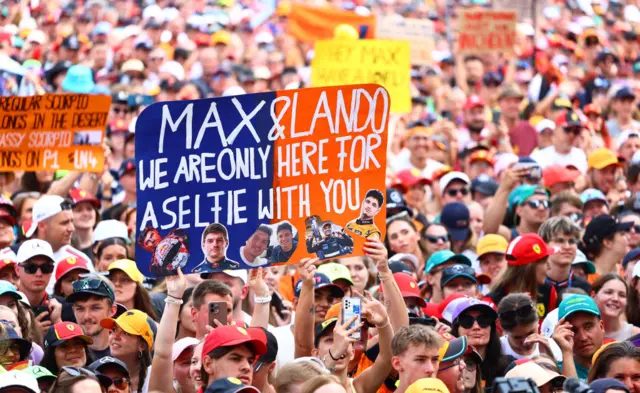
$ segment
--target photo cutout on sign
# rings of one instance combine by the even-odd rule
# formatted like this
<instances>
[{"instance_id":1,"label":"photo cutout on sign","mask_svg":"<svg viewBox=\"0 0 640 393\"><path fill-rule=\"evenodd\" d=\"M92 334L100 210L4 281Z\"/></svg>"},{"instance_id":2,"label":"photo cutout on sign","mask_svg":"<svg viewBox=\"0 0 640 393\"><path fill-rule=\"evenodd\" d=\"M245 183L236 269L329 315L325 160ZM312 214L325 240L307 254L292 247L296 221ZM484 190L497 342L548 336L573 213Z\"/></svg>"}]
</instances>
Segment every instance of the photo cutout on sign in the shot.
<instances>
[{"instance_id":1,"label":"photo cutout on sign","mask_svg":"<svg viewBox=\"0 0 640 393\"><path fill-rule=\"evenodd\" d=\"M149 270L153 275L160 276L172 275L177 274L178 267L184 269L189 259L189 240L188 235L184 230L177 228L172 230L163 239L157 229L147 225L138 238L138 245L152 254L151 262L149 266Z\"/></svg>"},{"instance_id":2,"label":"photo cutout on sign","mask_svg":"<svg viewBox=\"0 0 640 393\"><path fill-rule=\"evenodd\" d=\"M362 200L360 215L359 217L347 223L346 228L352 232L367 239L381 239L381 233L375 224L374 221L375 216L379 213L384 205L384 195L380 190L372 189L367 192L363 201Z\"/></svg>"},{"instance_id":3,"label":"photo cutout on sign","mask_svg":"<svg viewBox=\"0 0 640 393\"><path fill-rule=\"evenodd\" d=\"M245 265L250 268L263 266L269 264L268 253L271 243L271 237L273 234L273 230L269 225L261 224L246 242L245 245L240 248L240 257Z\"/></svg>"},{"instance_id":4,"label":"photo cutout on sign","mask_svg":"<svg viewBox=\"0 0 640 393\"><path fill-rule=\"evenodd\" d=\"M223 225L218 223L212 223L207 226L202 233L201 242L201 246L204 258L198 265L191 270L191 273L207 273L221 271L227 269L236 269L240 267L240 263L227 258L226 253L229 246L229 236L227 228Z\"/></svg>"},{"instance_id":5,"label":"photo cutout on sign","mask_svg":"<svg viewBox=\"0 0 640 393\"><path fill-rule=\"evenodd\" d=\"M321 259L334 258L345 255L349 255L353 253L353 247L354 243L352 238L345 232L344 228L329 221L322 221L320 217L316 215L306 219L306 242L307 252L311 253L315 253L317 257Z\"/></svg>"},{"instance_id":6,"label":"photo cutout on sign","mask_svg":"<svg viewBox=\"0 0 640 393\"><path fill-rule=\"evenodd\" d=\"M101 145L102 141L102 131L76 131L74 135L73 145L84 145L97 146Z\"/></svg>"},{"instance_id":7,"label":"photo cutout on sign","mask_svg":"<svg viewBox=\"0 0 640 393\"><path fill-rule=\"evenodd\" d=\"M298 232L296 228L291 225L288 221L283 221L269 226L274 230L270 242L272 246L269 247L267 254L271 264L287 263L296 250L298 245Z\"/></svg>"}]
</instances>

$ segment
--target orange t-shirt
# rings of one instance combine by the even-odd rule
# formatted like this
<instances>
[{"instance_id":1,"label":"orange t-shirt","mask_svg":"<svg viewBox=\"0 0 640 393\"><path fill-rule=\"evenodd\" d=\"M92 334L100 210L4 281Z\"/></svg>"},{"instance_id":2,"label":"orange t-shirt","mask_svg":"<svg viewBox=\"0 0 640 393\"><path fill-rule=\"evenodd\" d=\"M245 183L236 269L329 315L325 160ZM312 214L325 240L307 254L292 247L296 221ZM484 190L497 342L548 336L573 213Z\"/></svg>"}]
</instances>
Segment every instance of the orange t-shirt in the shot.
<instances>
[{"instance_id":1,"label":"orange t-shirt","mask_svg":"<svg viewBox=\"0 0 640 393\"><path fill-rule=\"evenodd\" d=\"M587 280L592 286L596 280L600 277L600 274L596 272L596 273L588 275L587 278ZM621 264L617 264L618 270L618 275L621 275L619 276L624 277L624 269Z\"/></svg>"}]
</instances>

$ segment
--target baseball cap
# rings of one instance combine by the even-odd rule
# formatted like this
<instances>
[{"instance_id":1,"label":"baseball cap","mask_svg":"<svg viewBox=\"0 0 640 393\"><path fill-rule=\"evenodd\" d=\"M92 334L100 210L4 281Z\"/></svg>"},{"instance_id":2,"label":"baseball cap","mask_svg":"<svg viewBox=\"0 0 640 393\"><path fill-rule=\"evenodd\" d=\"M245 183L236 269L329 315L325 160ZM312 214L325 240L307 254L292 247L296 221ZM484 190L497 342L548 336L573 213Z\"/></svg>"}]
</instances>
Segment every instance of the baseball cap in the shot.
<instances>
[{"instance_id":1,"label":"baseball cap","mask_svg":"<svg viewBox=\"0 0 640 393\"><path fill-rule=\"evenodd\" d=\"M539 186L535 185L524 184L519 186L518 186L509 194L508 201L508 205L510 209L515 206L524 204L526 201L528 199L534 195L548 195L546 190Z\"/></svg>"},{"instance_id":2,"label":"baseball cap","mask_svg":"<svg viewBox=\"0 0 640 393\"><path fill-rule=\"evenodd\" d=\"M472 183L469 178L465 173L457 171L451 171L440 178L439 183L441 193L444 193L446 188L452 181L457 180L462 181L468 185Z\"/></svg>"},{"instance_id":3,"label":"baseball cap","mask_svg":"<svg viewBox=\"0 0 640 393\"><path fill-rule=\"evenodd\" d=\"M8 281L4 280L0 280L0 296L5 295L9 295L13 297L17 300L20 300L21 298L20 294L18 293L17 289L13 284Z\"/></svg>"},{"instance_id":4,"label":"baseball cap","mask_svg":"<svg viewBox=\"0 0 640 393\"><path fill-rule=\"evenodd\" d=\"M29 260L34 257L39 256L43 256L54 262L53 252L51 247L49 243L43 240L37 239L32 239L26 241L20 245L17 254L17 263L23 263Z\"/></svg>"},{"instance_id":5,"label":"baseball cap","mask_svg":"<svg viewBox=\"0 0 640 393\"><path fill-rule=\"evenodd\" d=\"M116 270L120 270L124 272L131 279L136 282L141 283L144 281L144 275L140 271L134 261L127 259L122 259L112 262L108 267L108 271Z\"/></svg>"},{"instance_id":6,"label":"baseball cap","mask_svg":"<svg viewBox=\"0 0 640 393\"><path fill-rule=\"evenodd\" d=\"M634 92L630 87L624 86L617 90L613 98L618 100L631 99L635 99L636 97L635 93Z\"/></svg>"},{"instance_id":7,"label":"baseball cap","mask_svg":"<svg viewBox=\"0 0 640 393\"><path fill-rule=\"evenodd\" d=\"M54 381L57 377L44 367L40 366L31 366L24 369L20 370L32 376L38 380L45 380Z\"/></svg>"},{"instance_id":8,"label":"baseball cap","mask_svg":"<svg viewBox=\"0 0 640 393\"><path fill-rule=\"evenodd\" d=\"M239 393L243 392L252 393L261 393L258 389L252 386L248 385L244 385L239 379L230 377L214 380L204 391L204 393Z\"/></svg>"},{"instance_id":9,"label":"baseball cap","mask_svg":"<svg viewBox=\"0 0 640 393\"><path fill-rule=\"evenodd\" d=\"M15 226L17 222L15 216L8 211L3 209L0 209L0 220L4 220L5 221L11 226Z\"/></svg>"},{"instance_id":10,"label":"baseball cap","mask_svg":"<svg viewBox=\"0 0 640 393\"><path fill-rule=\"evenodd\" d=\"M494 308L488 303L477 299L468 297L465 297L461 300L456 302L454 307L451 313L451 320L455 321L463 312L474 309L481 310L496 318L498 317L498 315Z\"/></svg>"},{"instance_id":11,"label":"baseball cap","mask_svg":"<svg viewBox=\"0 0 640 393\"><path fill-rule=\"evenodd\" d=\"M243 344L250 344L253 348L257 355L262 356L267 352L266 341L266 337L263 331L258 328L244 328L239 326L229 325L224 325L215 329L206 336L203 347L202 353L202 357L206 356L215 349L221 347L237 346Z\"/></svg>"},{"instance_id":12,"label":"baseball cap","mask_svg":"<svg viewBox=\"0 0 640 393\"><path fill-rule=\"evenodd\" d=\"M60 322L51 326L48 330L44 338L44 348L46 349L50 347L56 347L65 342L75 338L79 338L87 344L93 344L93 340L84 334L80 325L70 322Z\"/></svg>"},{"instance_id":13,"label":"baseball cap","mask_svg":"<svg viewBox=\"0 0 640 393\"><path fill-rule=\"evenodd\" d=\"M419 262L417 257L415 255L407 253L400 253L396 254L389 258L389 265L392 269L392 264L396 264L400 263L406 265L410 275L412 273L408 265L404 262L410 262L413 266L416 271L419 267Z\"/></svg>"},{"instance_id":14,"label":"baseball cap","mask_svg":"<svg viewBox=\"0 0 640 393\"><path fill-rule=\"evenodd\" d=\"M629 262L640 259L640 248L634 248L626 254L622 261L622 266L625 267Z\"/></svg>"},{"instance_id":15,"label":"baseball cap","mask_svg":"<svg viewBox=\"0 0 640 393\"><path fill-rule=\"evenodd\" d=\"M542 367L533 361L529 360L522 363L518 364L506 373L505 378L515 378L520 377L532 379L536 386L540 387L550 382L553 389L561 389L566 377L555 372Z\"/></svg>"},{"instance_id":16,"label":"baseball cap","mask_svg":"<svg viewBox=\"0 0 640 393\"><path fill-rule=\"evenodd\" d=\"M517 237L510 242L506 252L506 257L509 266L523 266L540 260L550 255L548 247L541 237L534 233L529 233Z\"/></svg>"},{"instance_id":17,"label":"baseball cap","mask_svg":"<svg viewBox=\"0 0 640 393\"><path fill-rule=\"evenodd\" d=\"M4 335L0 336L0 342L5 341L10 341L19 345L20 349L20 359L23 360L27 358L32 348L32 342L24 339L18 334L11 324L7 322L2 324L5 330Z\"/></svg>"},{"instance_id":18,"label":"baseball cap","mask_svg":"<svg viewBox=\"0 0 640 393\"><path fill-rule=\"evenodd\" d=\"M623 232L628 230L633 226L633 222L628 222L622 223L618 222L612 217L608 215L599 215L591 220L587 226L584 233L583 238L584 243L588 246L599 242L616 232Z\"/></svg>"},{"instance_id":19,"label":"baseball cap","mask_svg":"<svg viewBox=\"0 0 640 393\"><path fill-rule=\"evenodd\" d=\"M278 343L276 337L270 332L264 328L259 328L262 329L266 337L266 352L258 358L254 364L254 372L256 372L266 363L273 363L276 359L278 352Z\"/></svg>"},{"instance_id":20,"label":"baseball cap","mask_svg":"<svg viewBox=\"0 0 640 393\"><path fill-rule=\"evenodd\" d=\"M449 333L441 333L442 338L448 343L446 350L442 358L441 363L451 361L456 359L464 355L467 350L468 345L466 336L457 337L457 338L453 336Z\"/></svg>"},{"instance_id":21,"label":"baseball cap","mask_svg":"<svg viewBox=\"0 0 640 393\"><path fill-rule=\"evenodd\" d=\"M392 262L390 258L389 263L389 269L390 269L392 273L403 273L411 275L413 274L413 272L407 264L402 261L398 260L393 261Z\"/></svg>"},{"instance_id":22,"label":"baseball cap","mask_svg":"<svg viewBox=\"0 0 640 393\"><path fill-rule=\"evenodd\" d=\"M188 348L196 346L201 342L199 340L193 337L184 337L179 340L173 343L172 354L172 360L173 362Z\"/></svg>"},{"instance_id":23,"label":"baseball cap","mask_svg":"<svg viewBox=\"0 0 640 393\"><path fill-rule=\"evenodd\" d=\"M405 393L423 393L427 392L434 393L450 393L447 387L440 379L436 378L423 378L417 380L413 383L406 389Z\"/></svg>"},{"instance_id":24,"label":"baseball cap","mask_svg":"<svg viewBox=\"0 0 640 393\"><path fill-rule=\"evenodd\" d=\"M314 331L315 332L314 341L314 345L317 347L320 339L325 332L329 329L334 327L338 319L337 314L338 316L340 306L341 308L341 303L338 303L338 312L335 312L334 308L336 307L336 304L333 305L327 313L325 317L325 320L320 323L316 324Z\"/></svg>"},{"instance_id":25,"label":"baseball cap","mask_svg":"<svg viewBox=\"0 0 640 393\"><path fill-rule=\"evenodd\" d=\"M433 253L427 261L425 268L425 273L428 274L436 267L449 262L455 262L459 264L463 264L471 267L471 261L465 256L461 254L456 254L449 250L441 250Z\"/></svg>"},{"instance_id":26,"label":"baseball cap","mask_svg":"<svg viewBox=\"0 0 640 393\"><path fill-rule=\"evenodd\" d=\"M413 276L403 273L394 273L393 277L400 290L401 294L403 298L415 298L419 299L421 307L425 307L426 303L420 294L418 283L416 281ZM380 284L380 288L382 288L382 284Z\"/></svg>"},{"instance_id":27,"label":"baseball cap","mask_svg":"<svg viewBox=\"0 0 640 393\"><path fill-rule=\"evenodd\" d=\"M131 171L135 171L137 167L134 159L130 158L123 161L118 172L118 177L121 177L125 174Z\"/></svg>"},{"instance_id":28,"label":"baseball cap","mask_svg":"<svg viewBox=\"0 0 640 393\"><path fill-rule=\"evenodd\" d=\"M340 298L344 296L344 291L338 286L332 283L330 279L324 274L317 272L314 276L314 291L323 288L329 288L332 292L334 296ZM294 288L294 295L296 298L300 296L300 294L302 287L302 281L300 278L297 282Z\"/></svg>"},{"instance_id":29,"label":"baseball cap","mask_svg":"<svg viewBox=\"0 0 640 393\"><path fill-rule=\"evenodd\" d=\"M89 267L88 269L87 262L82 258L77 258L73 256L67 256L67 257L57 262L55 272L55 277L56 281L71 271L80 269L89 272Z\"/></svg>"},{"instance_id":30,"label":"baseball cap","mask_svg":"<svg viewBox=\"0 0 640 393\"><path fill-rule=\"evenodd\" d=\"M471 184L471 188L472 192L477 192L486 195L490 196L494 196L499 186L496 180L486 174L482 174L472 180Z\"/></svg>"},{"instance_id":31,"label":"baseball cap","mask_svg":"<svg viewBox=\"0 0 640 393\"><path fill-rule=\"evenodd\" d=\"M124 240L129 244L130 242L127 226L120 221L111 219L109 220L100 221L96 226L93 232L92 239L92 243L100 242L110 238L120 238Z\"/></svg>"},{"instance_id":32,"label":"baseball cap","mask_svg":"<svg viewBox=\"0 0 640 393\"><path fill-rule=\"evenodd\" d=\"M39 223L47 219L56 215L64 210L70 210L72 206L71 203L60 196L56 195L43 195L34 203L32 214L32 223L30 229L24 234L27 238L31 237L35 232Z\"/></svg>"},{"instance_id":33,"label":"baseball cap","mask_svg":"<svg viewBox=\"0 0 640 393\"><path fill-rule=\"evenodd\" d=\"M567 167L562 165L551 165L544 168L542 174L544 185L547 189L559 183L565 183L574 181L580 176L580 172L576 169Z\"/></svg>"},{"instance_id":34,"label":"baseball cap","mask_svg":"<svg viewBox=\"0 0 640 393\"><path fill-rule=\"evenodd\" d=\"M585 204L591 201L600 200L598 201L603 201L608 207L608 201L605 195L600 190L591 188L585 190L580 194L580 198L583 204Z\"/></svg>"},{"instance_id":35,"label":"baseball cap","mask_svg":"<svg viewBox=\"0 0 640 393\"><path fill-rule=\"evenodd\" d=\"M417 185L427 185L432 184L430 180L423 176L421 171L415 168L405 169L396 172L394 180L395 185L410 188Z\"/></svg>"},{"instance_id":36,"label":"baseball cap","mask_svg":"<svg viewBox=\"0 0 640 393\"><path fill-rule=\"evenodd\" d=\"M633 270L632 275L635 279L635 277L640 277L640 263L636 263Z\"/></svg>"},{"instance_id":37,"label":"baseball cap","mask_svg":"<svg viewBox=\"0 0 640 393\"><path fill-rule=\"evenodd\" d=\"M91 295L108 298L113 304L115 301L115 294L109 285L104 280L97 278L92 278L88 279L84 279L75 281L72 283L73 291L66 299L67 303L73 303L78 300L87 296Z\"/></svg>"},{"instance_id":38,"label":"baseball cap","mask_svg":"<svg viewBox=\"0 0 640 393\"><path fill-rule=\"evenodd\" d=\"M543 119L537 123L535 127L537 132L541 133L545 130L549 129L553 131L556 127L556 123L551 120L547 119Z\"/></svg>"},{"instance_id":39,"label":"baseball cap","mask_svg":"<svg viewBox=\"0 0 640 393\"><path fill-rule=\"evenodd\" d=\"M572 296L567 297L560 303L559 308L559 312L558 316L559 320L569 317L572 314L578 312L584 312L592 314L600 318L600 313L596 304L594 300L590 296L578 294L572 294Z\"/></svg>"},{"instance_id":40,"label":"baseball cap","mask_svg":"<svg viewBox=\"0 0 640 393\"><path fill-rule=\"evenodd\" d=\"M503 85L499 93L498 100L501 100L507 98L520 98L520 99L524 98L524 94L518 85L514 83L508 83Z\"/></svg>"},{"instance_id":41,"label":"baseball cap","mask_svg":"<svg viewBox=\"0 0 640 393\"><path fill-rule=\"evenodd\" d=\"M556 117L555 124L560 127L566 128L575 127L582 127L582 123L577 113L570 110L568 110L561 113Z\"/></svg>"},{"instance_id":42,"label":"baseball cap","mask_svg":"<svg viewBox=\"0 0 640 393\"><path fill-rule=\"evenodd\" d=\"M592 381L589 385L594 393L606 393L611 389L620 391L626 393L630 393L629 389L625 384L618 380L614 378L602 378Z\"/></svg>"},{"instance_id":43,"label":"baseball cap","mask_svg":"<svg viewBox=\"0 0 640 393\"><path fill-rule=\"evenodd\" d=\"M222 273L230 277L235 278L239 278L243 283L243 285L246 285L248 281L248 275L247 270L243 269L237 269L235 270L227 269L220 272L201 273L200 276L204 279L208 279L215 273Z\"/></svg>"},{"instance_id":44,"label":"baseball cap","mask_svg":"<svg viewBox=\"0 0 640 393\"><path fill-rule=\"evenodd\" d=\"M344 280L353 285L354 285L349 269L345 266L339 263L335 262L329 262L318 267L317 271L325 275L330 279L332 283L340 279Z\"/></svg>"},{"instance_id":45,"label":"baseball cap","mask_svg":"<svg viewBox=\"0 0 640 393\"><path fill-rule=\"evenodd\" d=\"M467 110L480 107L481 108L485 106L485 102L479 96L474 94L475 95L472 95L467 98L463 108L465 110Z\"/></svg>"},{"instance_id":46,"label":"baseball cap","mask_svg":"<svg viewBox=\"0 0 640 393\"><path fill-rule=\"evenodd\" d=\"M444 287L450 282L456 278L462 277L471 280L473 283L482 285L490 283L491 279L486 275L482 274L476 275L475 271L472 267L464 265L459 264L451 266L444 269L441 278L441 287Z\"/></svg>"},{"instance_id":47,"label":"baseball cap","mask_svg":"<svg viewBox=\"0 0 640 393\"><path fill-rule=\"evenodd\" d=\"M99 371L104 368L108 366L119 368L122 371L128 376L129 372L125 363L118 359L110 356L105 356L91 363L88 368L94 371Z\"/></svg>"},{"instance_id":48,"label":"baseball cap","mask_svg":"<svg viewBox=\"0 0 640 393\"><path fill-rule=\"evenodd\" d=\"M572 262L572 266L577 266L584 265L588 274L592 274L596 273L596 268L594 264L590 261L588 260L586 256L581 250L577 249L576 252L576 256Z\"/></svg>"},{"instance_id":49,"label":"baseball cap","mask_svg":"<svg viewBox=\"0 0 640 393\"><path fill-rule=\"evenodd\" d=\"M28 373L22 370L11 370L0 374L0 390L11 388L21 388L29 392L35 393L39 393L42 391L39 387L37 379Z\"/></svg>"},{"instance_id":50,"label":"baseball cap","mask_svg":"<svg viewBox=\"0 0 640 393\"><path fill-rule=\"evenodd\" d=\"M464 240L468 238L470 231L470 213L468 207L464 204L460 202L452 202L445 205L442 209L440 219L441 224L446 227L451 237L455 240Z\"/></svg>"},{"instance_id":51,"label":"baseball cap","mask_svg":"<svg viewBox=\"0 0 640 393\"><path fill-rule=\"evenodd\" d=\"M489 164L493 167L495 163L493 156L489 152L485 150L480 149L478 150L473 151L469 157L469 163L472 163L480 161L485 162Z\"/></svg>"},{"instance_id":52,"label":"baseball cap","mask_svg":"<svg viewBox=\"0 0 640 393\"><path fill-rule=\"evenodd\" d=\"M444 319L446 321L450 324L454 323L453 322L453 312L457 306L457 305L470 297L461 293L454 293L449 295L438 305L441 317L440 319Z\"/></svg>"},{"instance_id":53,"label":"baseball cap","mask_svg":"<svg viewBox=\"0 0 640 393\"><path fill-rule=\"evenodd\" d=\"M76 188L74 188L69 191L69 196L74 206L80 203L84 202L88 202L97 209L100 209L101 204L97 197L87 191Z\"/></svg>"},{"instance_id":54,"label":"baseball cap","mask_svg":"<svg viewBox=\"0 0 640 393\"><path fill-rule=\"evenodd\" d=\"M602 169L607 167L611 165L615 165L620 166L617 156L609 150L605 148L600 148L602 149L597 149L590 153L588 157L588 168Z\"/></svg>"},{"instance_id":55,"label":"baseball cap","mask_svg":"<svg viewBox=\"0 0 640 393\"><path fill-rule=\"evenodd\" d=\"M133 309L127 311L116 319L110 318L103 319L100 323L102 327L110 330L114 328L116 325L130 335L141 336L148 345L150 350L153 346L153 342L154 338L152 329L148 322L148 315L142 311Z\"/></svg>"},{"instance_id":56,"label":"baseball cap","mask_svg":"<svg viewBox=\"0 0 640 393\"><path fill-rule=\"evenodd\" d=\"M487 234L478 241L476 251L479 258L484 255L494 253L504 254L508 247L508 243L506 239L502 236L495 234Z\"/></svg>"}]
</instances>

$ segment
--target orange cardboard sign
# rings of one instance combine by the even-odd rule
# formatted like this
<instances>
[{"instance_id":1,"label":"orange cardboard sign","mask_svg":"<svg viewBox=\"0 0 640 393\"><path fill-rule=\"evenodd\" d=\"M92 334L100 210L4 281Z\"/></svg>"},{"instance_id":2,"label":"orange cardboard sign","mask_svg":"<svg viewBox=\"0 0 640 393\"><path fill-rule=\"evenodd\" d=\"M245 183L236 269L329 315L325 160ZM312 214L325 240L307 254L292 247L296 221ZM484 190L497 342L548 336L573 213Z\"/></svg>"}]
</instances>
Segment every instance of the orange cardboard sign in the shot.
<instances>
[{"instance_id":1,"label":"orange cardboard sign","mask_svg":"<svg viewBox=\"0 0 640 393\"><path fill-rule=\"evenodd\" d=\"M460 13L458 25L458 35L457 50L461 53L478 53L497 52L508 53L513 52L516 38L516 26L517 16L515 11L475 10L465 10Z\"/></svg>"},{"instance_id":2,"label":"orange cardboard sign","mask_svg":"<svg viewBox=\"0 0 640 393\"><path fill-rule=\"evenodd\" d=\"M17 96L0 97L0 171L44 171L67 170L90 172L102 172L104 163L104 157L102 145L112 97L104 95L70 94L47 94L43 95L21 97Z\"/></svg>"},{"instance_id":3,"label":"orange cardboard sign","mask_svg":"<svg viewBox=\"0 0 640 393\"><path fill-rule=\"evenodd\" d=\"M375 33L376 20L374 15L368 16L361 16L352 11L348 11L333 7L328 6L322 7L307 5L300 3L294 3L290 14L288 17L288 30L297 40L305 42L314 42L318 40L325 40L334 38L334 30L338 25L345 24L353 26L359 32L365 30L364 38L373 38Z\"/></svg>"}]
</instances>

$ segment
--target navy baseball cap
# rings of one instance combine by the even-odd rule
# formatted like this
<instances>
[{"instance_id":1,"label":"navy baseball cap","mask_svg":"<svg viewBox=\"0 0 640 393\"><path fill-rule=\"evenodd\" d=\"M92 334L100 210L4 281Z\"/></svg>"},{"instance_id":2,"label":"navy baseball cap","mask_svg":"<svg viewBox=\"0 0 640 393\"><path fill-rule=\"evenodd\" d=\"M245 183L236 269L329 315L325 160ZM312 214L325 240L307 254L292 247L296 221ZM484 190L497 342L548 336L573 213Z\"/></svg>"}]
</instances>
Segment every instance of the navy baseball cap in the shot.
<instances>
[{"instance_id":1,"label":"navy baseball cap","mask_svg":"<svg viewBox=\"0 0 640 393\"><path fill-rule=\"evenodd\" d=\"M640 259L640 248L635 248L628 252L625 256L622 261L622 265L625 269L628 263L634 260Z\"/></svg>"},{"instance_id":2,"label":"navy baseball cap","mask_svg":"<svg viewBox=\"0 0 640 393\"><path fill-rule=\"evenodd\" d=\"M314 283L314 291L323 288L329 288L334 296L340 298L344 297L344 291L337 285L332 283L330 279L324 274L320 273L316 273L314 276L315 285ZM302 287L302 281L301 279L296 282L294 289L294 297L299 298Z\"/></svg>"},{"instance_id":3,"label":"navy baseball cap","mask_svg":"<svg viewBox=\"0 0 640 393\"><path fill-rule=\"evenodd\" d=\"M118 176L121 177L126 173L136 170L136 164L135 160L130 158L123 161L120 168L118 172Z\"/></svg>"},{"instance_id":4,"label":"navy baseball cap","mask_svg":"<svg viewBox=\"0 0 640 393\"><path fill-rule=\"evenodd\" d=\"M482 174L472 180L471 184L471 188L472 192L478 192L482 194L490 196L494 196L497 191L499 185L496 180L486 174Z\"/></svg>"},{"instance_id":5,"label":"navy baseball cap","mask_svg":"<svg viewBox=\"0 0 640 393\"><path fill-rule=\"evenodd\" d=\"M445 226L451 236L455 240L465 240L469 235L470 231L469 227L470 223L470 214L469 210L465 204L458 202L452 202L445 205L442 210L440 220L441 224Z\"/></svg>"},{"instance_id":6,"label":"navy baseball cap","mask_svg":"<svg viewBox=\"0 0 640 393\"><path fill-rule=\"evenodd\" d=\"M616 93L615 92L614 99L622 100L627 99L635 99L636 96L634 92L631 88L625 86L625 87L620 88Z\"/></svg>"},{"instance_id":7,"label":"navy baseball cap","mask_svg":"<svg viewBox=\"0 0 640 393\"><path fill-rule=\"evenodd\" d=\"M244 385L239 379L231 377L214 380L206 389L204 393L239 393L243 392L252 393L261 393L258 389L252 386L248 385Z\"/></svg>"},{"instance_id":8,"label":"navy baseball cap","mask_svg":"<svg viewBox=\"0 0 640 393\"><path fill-rule=\"evenodd\" d=\"M129 376L129 372L125 363L120 360L110 356L105 356L91 363L88 367L91 370L95 372L99 372L103 369L107 367L112 367L120 369L123 373Z\"/></svg>"},{"instance_id":9,"label":"navy baseball cap","mask_svg":"<svg viewBox=\"0 0 640 393\"><path fill-rule=\"evenodd\" d=\"M489 284L492 280L486 275L476 275L475 269L469 266L461 264L457 264L452 266L446 267L443 271L441 278L441 287L445 287L448 283L457 278L461 277L466 278L476 284Z\"/></svg>"}]
</instances>

